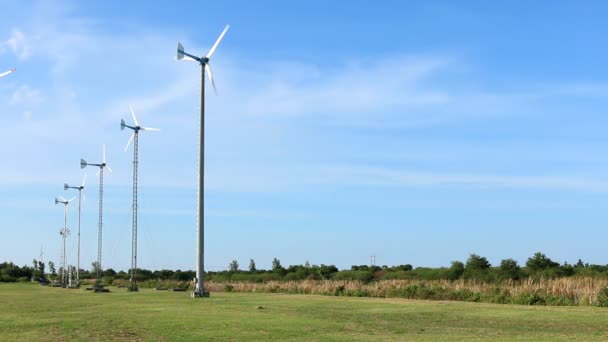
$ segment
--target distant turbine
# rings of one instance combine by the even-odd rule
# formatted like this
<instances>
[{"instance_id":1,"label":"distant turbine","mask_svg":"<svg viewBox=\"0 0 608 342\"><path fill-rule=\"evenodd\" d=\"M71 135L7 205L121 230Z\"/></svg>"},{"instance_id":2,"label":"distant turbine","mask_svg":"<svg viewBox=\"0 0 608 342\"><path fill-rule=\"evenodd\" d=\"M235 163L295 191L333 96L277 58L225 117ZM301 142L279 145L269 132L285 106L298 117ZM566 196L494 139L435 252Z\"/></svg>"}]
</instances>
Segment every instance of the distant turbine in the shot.
<instances>
[{"instance_id":1,"label":"distant turbine","mask_svg":"<svg viewBox=\"0 0 608 342\"><path fill-rule=\"evenodd\" d=\"M70 231L67 226L67 209L68 205L74 198L74 197L69 200L64 199L64 198L60 196L57 198L55 198L55 205L60 204L58 203L64 204L64 224L63 228L61 228L59 232L62 237L62 253L61 258L62 278L61 283L62 281L62 287L66 287L66 239L68 234L69 236Z\"/></svg>"},{"instance_id":2,"label":"distant turbine","mask_svg":"<svg viewBox=\"0 0 608 342\"><path fill-rule=\"evenodd\" d=\"M77 232L78 239L77 258L76 281L76 286L79 287L80 285L79 273L80 265L80 242L81 220L81 200L85 197L83 192L85 187L86 177L86 173L83 178L80 186L71 186L66 183L64 185L64 190L73 189L77 189L79 193L78 196L78 234Z\"/></svg>"},{"instance_id":3,"label":"distant turbine","mask_svg":"<svg viewBox=\"0 0 608 342\"><path fill-rule=\"evenodd\" d=\"M207 54L206 56L200 57L186 53L182 44L178 42L177 51L177 59L195 61L199 62L201 69L201 87L200 110L200 134L199 151L200 155L199 160L198 189L198 200L197 233L198 237L197 244L197 256L196 283L195 288L192 293L192 297L208 297L209 293L204 288L204 283L203 279L204 275L204 117L205 71L208 72L209 79L215 92L217 93L210 66L210 59L229 28L227 24L225 28Z\"/></svg>"},{"instance_id":4,"label":"distant turbine","mask_svg":"<svg viewBox=\"0 0 608 342\"><path fill-rule=\"evenodd\" d=\"M14 68L12 69L11 69L2 73L0 73L0 78L8 75L16 71L16 69Z\"/></svg>"},{"instance_id":5,"label":"distant turbine","mask_svg":"<svg viewBox=\"0 0 608 342\"><path fill-rule=\"evenodd\" d=\"M97 286L101 286L102 252L102 238L103 216L103 171L105 167L108 171L112 172L111 168L108 166L106 161L105 144L103 146L103 156L102 163L96 164L88 163L83 159L81 159L80 164L82 169L88 165L99 167L98 174L100 178L99 183L99 209L98 232L98 256L97 260L98 266L96 277L97 277Z\"/></svg>"},{"instance_id":6,"label":"distant turbine","mask_svg":"<svg viewBox=\"0 0 608 342\"><path fill-rule=\"evenodd\" d=\"M130 284L129 291L138 291L136 280L137 258L137 213L138 208L137 199L138 175L138 139L139 131L158 131L161 129L141 127L131 106L130 109L135 126L128 126L122 118L121 121L121 131L126 127L134 131L125 147L125 153L132 141L134 146L133 169L133 193L132 216L132 249L131 272Z\"/></svg>"}]
</instances>

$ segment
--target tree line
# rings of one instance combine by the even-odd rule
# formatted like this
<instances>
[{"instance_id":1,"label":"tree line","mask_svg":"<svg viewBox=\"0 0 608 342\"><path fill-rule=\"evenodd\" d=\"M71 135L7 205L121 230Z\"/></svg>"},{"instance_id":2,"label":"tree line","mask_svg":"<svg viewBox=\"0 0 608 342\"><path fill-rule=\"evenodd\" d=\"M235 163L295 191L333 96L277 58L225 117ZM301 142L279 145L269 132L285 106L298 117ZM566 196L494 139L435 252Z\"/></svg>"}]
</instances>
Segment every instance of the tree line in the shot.
<instances>
[{"instance_id":1,"label":"tree line","mask_svg":"<svg viewBox=\"0 0 608 342\"><path fill-rule=\"evenodd\" d=\"M259 269L251 258L247 270L241 270L238 261L233 260L224 271L206 272L206 279L212 281L240 281L261 282L273 280L291 281L308 279L313 280L356 280L366 282L377 280L400 279L435 280L448 280L469 279L487 282L515 281L530 278L551 278L581 276L590 277L608 277L608 265L597 265L585 263L579 259L577 264L559 263L547 257L544 253L538 252L527 259L525 265L520 265L515 259L504 259L497 265L493 265L484 257L472 253L466 261L452 261L450 267L414 267L410 263L395 266L353 265L348 269L340 270L334 265L312 265L308 263L283 267L279 259L273 258L271 270ZM57 269L52 261L45 263L34 259L31 265L19 266L11 262L0 263L0 282L10 282L60 278L61 268ZM190 281L195 277L195 270L157 270L137 269L137 281L156 280ZM103 270L104 282L110 283L115 279L129 279L131 271L116 271L110 268ZM80 269L80 279L95 278L97 266L94 262L90 270Z\"/></svg>"}]
</instances>

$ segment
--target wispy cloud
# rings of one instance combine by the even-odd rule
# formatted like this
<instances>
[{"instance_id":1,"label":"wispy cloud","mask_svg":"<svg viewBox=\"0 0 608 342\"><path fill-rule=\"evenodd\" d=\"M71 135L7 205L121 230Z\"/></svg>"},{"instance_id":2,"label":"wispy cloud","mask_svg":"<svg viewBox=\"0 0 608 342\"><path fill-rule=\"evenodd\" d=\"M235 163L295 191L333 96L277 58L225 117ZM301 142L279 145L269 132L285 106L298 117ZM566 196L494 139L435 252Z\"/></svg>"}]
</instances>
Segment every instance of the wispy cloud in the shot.
<instances>
[{"instance_id":1,"label":"wispy cloud","mask_svg":"<svg viewBox=\"0 0 608 342\"><path fill-rule=\"evenodd\" d=\"M301 149L320 152L337 163L349 158L336 149L325 148L313 140L299 141L289 135L298 130L314 131L320 127L330 127L335 137L324 137L325 146L336 145L339 134L353 129L386 129L449 125L463 121L490 120L533 112L538 100L529 93L500 91L481 87L465 87L466 79L475 77L474 70L461 71L462 60L448 55L405 54L344 60L342 66L314 65L301 60L269 60L250 65L245 58L219 50L214 70L220 96L207 95L209 188L219 191L275 191L299 187L303 184L367 184L399 186L436 186L535 187L592 191L605 189L604 182L562 176L538 177L479 172L474 166L475 156L467 156L471 170L458 173L414 172L405 167L390 169L374 168L374 163L388 160L385 147L377 151L365 150L364 167L318 167L320 161L309 156L297 165L285 160L293 157L283 153ZM2 125L1 144L17 144L21 150L8 152L5 159L11 166L0 170L1 182L54 182L73 171L73 166L80 156L98 155L101 143L106 143L114 165L129 162L121 150L128 138L118 130L118 122L132 104L145 123L164 129L155 138L145 141L156 151L146 159L150 163L162 163L163 167L148 170L149 184L191 186L195 179L195 167L183 167L196 164L199 77L198 66L174 61L174 51L179 32L159 32L142 28L116 34L100 33L95 23L58 17L38 16L36 21L11 30L8 48L23 59L38 57L45 63L39 81L47 86L21 84L14 86L5 106L0 105L2 111L17 113L27 120L0 119ZM46 174L33 176L34 165L51 162L58 166ZM131 178L119 169L107 182L127 183ZM554 88L546 87L537 91L551 97L564 94ZM573 89L584 94L594 94L599 87ZM390 148L399 150L399 136ZM30 46L30 37L35 37L35 49ZM259 161L252 161L253 154L261 156ZM206 50L187 44L193 50Z\"/></svg>"},{"instance_id":2,"label":"wispy cloud","mask_svg":"<svg viewBox=\"0 0 608 342\"><path fill-rule=\"evenodd\" d=\"M42 102L44 98L39 90L31 87L27 85L23 85L15 90L9 102L10 105L19 105L23 104L32 105L36 105Z\"/></svg>"},{"instance_id":3,"label":"wispy cloud","mask_svg":"<svg viewBox=\"0 0 608 342\"><path fill-rule=\"evenodd\" d=\"M24 33L19 28L12 28L10 36L4 43L4 45L20 60L24 60L31 56L31 48Z\"/></svg>"}]
</instances>

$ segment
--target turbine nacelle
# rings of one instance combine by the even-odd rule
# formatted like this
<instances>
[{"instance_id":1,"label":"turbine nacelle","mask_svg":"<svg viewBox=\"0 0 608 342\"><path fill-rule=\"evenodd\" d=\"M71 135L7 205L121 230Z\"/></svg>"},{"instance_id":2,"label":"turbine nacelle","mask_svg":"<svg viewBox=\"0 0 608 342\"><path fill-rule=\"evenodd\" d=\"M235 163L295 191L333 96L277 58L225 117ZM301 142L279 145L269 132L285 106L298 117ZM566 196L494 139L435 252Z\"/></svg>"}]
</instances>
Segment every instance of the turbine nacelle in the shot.
<instances>
[{"instance_id":1,"label":"turbine nacelle","mask_svg":"<svg viewBox=\"0 0 608 342\"><path fill-rule=\"evenodd\" d=\"M102 157L103 162L99 164L88 163L83 159L82 158L80 162L81 168L83 168L87 166L96 166L100 167L100 169L97 174L104 168L108 169L111 173L112 172L111 168L107 165L106 160L105 148L105 144L103 144L103 152ZM84 182L83 180L83 185L81 186L84 186Z\"/></svg>"},{"instance_id":2,"label":"turbine nacelle","mask_svg":"<svg viewBox=\"0 0 608 342\"><path fill-rule=\"evenodd\" d=\"M63 204L67 206L70 202L74 200L75 197L73 197L69 200L67 200L61 196L59 196L55 198L55 205L59 204L59 203Z\"/></svg>"},{"instance_id":3,"label":"turbine nacelle","mask_svg":"<svg viewBox=\"0 0 608 342\"><path fill-rule=\"evenodd\" d=\"M177 60L183 60L196 61L200 63L206 73L207 72L209 79L212 84L215 93L217 94L217 90L214 81L210 65L210 59L215 52L219 44L230 27L228 24L222 32L214 44L209 51L205 56L199 57L186 53L182 44L178 42L177 51Z\"/></svg>"},{"instance_id":4,"label":"turbine nacelle","mask_svg":"<svg viewBox=\"0 0 608 342\"><path fill-rule=\"evenodd\" d=\"M125 123L124 119L121 119L121 130L124 130L125 127L132 129L134 131L125 147L124 151L126 151L131 143L134 139L136 134L141 130L142 131L157 131L161 130L157 128L142 127L140 126L132 106L129 106L129 107L135 126L130 126Z\"/></svg>"}]
</instances>

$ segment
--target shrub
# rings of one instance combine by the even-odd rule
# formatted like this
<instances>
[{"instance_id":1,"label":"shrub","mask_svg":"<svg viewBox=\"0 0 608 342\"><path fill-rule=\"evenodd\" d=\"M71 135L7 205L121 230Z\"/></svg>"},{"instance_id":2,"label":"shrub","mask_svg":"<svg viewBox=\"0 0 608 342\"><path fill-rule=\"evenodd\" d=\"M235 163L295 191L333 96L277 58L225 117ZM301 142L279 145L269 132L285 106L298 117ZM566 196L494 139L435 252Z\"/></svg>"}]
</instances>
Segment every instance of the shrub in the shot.
<instances>
[{"instance_id":1,"label":"shrub","mask_svg":"<svg viewBox=\"0 0 608 342\"><path fill-rule=\"evenodd\" d=\"M596 298L597 304L597 306L604 307L608 307L608 287L604 287L598 291L597 300Z\"/></svg>"}]
</instances>

